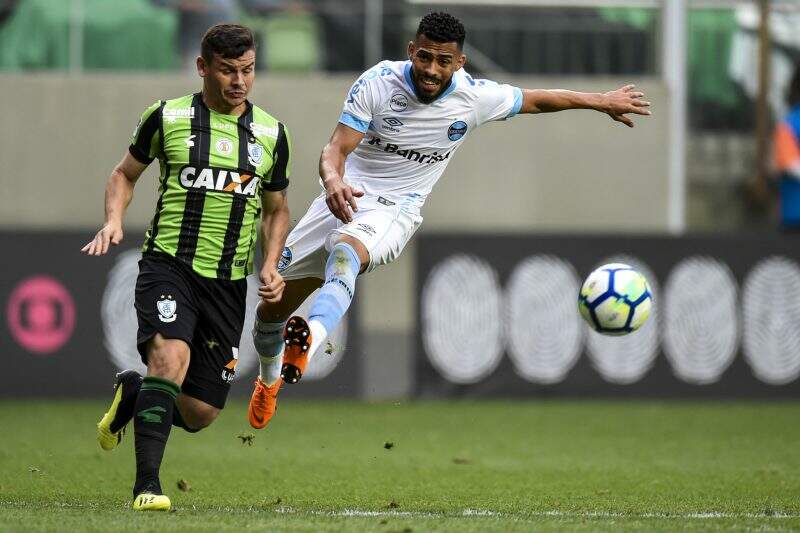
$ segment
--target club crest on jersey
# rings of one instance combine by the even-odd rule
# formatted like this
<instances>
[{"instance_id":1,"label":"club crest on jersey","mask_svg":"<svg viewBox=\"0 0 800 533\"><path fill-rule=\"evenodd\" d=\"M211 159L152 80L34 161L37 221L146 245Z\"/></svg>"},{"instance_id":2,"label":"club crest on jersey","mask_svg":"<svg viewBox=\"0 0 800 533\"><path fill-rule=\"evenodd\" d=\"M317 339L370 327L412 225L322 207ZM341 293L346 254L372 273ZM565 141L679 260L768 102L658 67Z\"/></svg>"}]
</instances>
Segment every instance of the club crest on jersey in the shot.
<instances>
[{"instance_id":1,"label":"club crest on jersey","mask_svg":"<svg viewBox=\"0 0 800 533\"><path fill-rule=\"evenodd\" d=\"M257 167L263 163L264 151L263 147L257 143L248 143L247 147L248 149L248 161L252 166Z\"/></svg>"},{"instance_id":2,"label":"club crest on jersey","mask_svg":"<svg viewBox=\"0 0 800 533\"><path fill-rule=\"evenodd\" d=\"M219 154L224 155L230 155L233 150L233 144L231 140L226 138L220 138L216 143L216 150Z\"/></svg>"},{"instance_id":3,"label":"club crest on jersey","mask_svg":"<svg viewBox=\"0 0 800 533\"><path fill-rule=\"evenodd\" d=\"M187 189L197 189L243 195L255 198L258 181L257 175L243 174L230 170L211 167L201 168L186 166L180 170L179 179L182 186Z\"/></svg>"},{"instance_id":4,"label":"club crest on jersey","mask_svg":"<svg viewBox=\"0 0 800 533\"><path fill-rule=\"evenodd\" d=\"M278 263L278 271L281 272L285 270L291 263L293 255L291 250L289 247L285 247L281 255L281 257Z\"/></svg>"},{"instance_id":5,"label":"club crest on jersey","mask_svg":"<svg viewBox=\"0 0 800 533\"><path fill-rule=\"evenodd\" d=\"M448 129L448 138L452 141L456 141L462 138L466 134L468 126L464 121L454 121Z\"/></svg>"},{"instance_id":6,"label":"club crest on jersey","mask_svg":"<svg viewBox=\"0 0 800 533\"><path fill-rule=\"evenodd\" d=\"M406 110L408 106L408 99L405 94L400 93L396 93L391 96L390 101L390 108L394 111L398 112L402 112Z\"/></svg>"},{"instance_id":7,"label":"club crest on jersey","mask_svg":"<svg viewBox=\"0 0 800 533\"><path fill-rule=\"evenodd\" d=\"M171 294L162 294L156 304L159 315L159 319L163 322L170 323L175 321L177 317L177 304L174 298Z\"/></svg>"}]
</instances>

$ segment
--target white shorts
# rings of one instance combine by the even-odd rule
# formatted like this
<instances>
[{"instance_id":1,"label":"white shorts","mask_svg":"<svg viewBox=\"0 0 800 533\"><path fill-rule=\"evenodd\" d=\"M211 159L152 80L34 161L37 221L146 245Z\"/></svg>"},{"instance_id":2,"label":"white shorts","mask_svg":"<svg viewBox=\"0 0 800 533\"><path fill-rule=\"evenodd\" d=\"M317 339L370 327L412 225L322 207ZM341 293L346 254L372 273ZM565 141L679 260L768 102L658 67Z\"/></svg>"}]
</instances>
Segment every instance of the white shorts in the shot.
<instances>
[{"instance_id":1,"label":"white shorts","mask_svg":"<svg viewBox=\"0 0 800 533\"><path fill-rule=\"evenodd\" d=\"M310 277L325 279L325 267L329 254L339 235L349 235L359 240L368 250L370 259L366 272L371 271L378 266L390 263L398 257L423 220L420 211L424 198L416 194L393 197L385 197L368 193L356 199L358 211L353 213L353 221L345 225L329 211L323 192L312 203L304 216L289 234L279 265L279 270L286 280L298 279Z\"/></svg>"}]
</instances>

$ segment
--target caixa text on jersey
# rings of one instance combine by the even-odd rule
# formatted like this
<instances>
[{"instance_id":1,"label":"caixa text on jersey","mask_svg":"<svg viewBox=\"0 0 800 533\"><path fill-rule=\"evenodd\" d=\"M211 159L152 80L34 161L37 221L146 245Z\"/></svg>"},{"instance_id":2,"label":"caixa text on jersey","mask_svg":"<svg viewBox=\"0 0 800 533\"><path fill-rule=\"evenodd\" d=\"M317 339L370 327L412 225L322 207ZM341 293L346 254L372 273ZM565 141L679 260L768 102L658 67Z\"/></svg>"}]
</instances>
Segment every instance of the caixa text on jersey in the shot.
<instances>
[{"instance_id":1,"label":"caixa text on jersey","mask_svg":"<svg viewBox=\"0 0 800 533\"><path fill-rule=\"evenodd\" d=\"M200 189L255 197L258 180L258 176L254 174L246 174L226 169L210 167L199 168L192 166L185 166L181 169L179 177L181 185L187 189Z\"/></svg>"}]
</instances>

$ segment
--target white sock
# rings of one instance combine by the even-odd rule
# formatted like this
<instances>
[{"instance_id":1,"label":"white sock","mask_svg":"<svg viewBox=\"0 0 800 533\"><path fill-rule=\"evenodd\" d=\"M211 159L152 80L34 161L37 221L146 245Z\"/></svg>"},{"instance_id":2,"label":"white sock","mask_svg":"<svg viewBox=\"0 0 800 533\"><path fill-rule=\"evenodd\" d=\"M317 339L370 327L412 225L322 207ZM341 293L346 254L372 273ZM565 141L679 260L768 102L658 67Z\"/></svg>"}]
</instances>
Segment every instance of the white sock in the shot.
<instances>
[{"instance_id":1,"label":"white sock","mask_svg":"<svg viewBox=\"0 0 800 533\"><path fill-rule=\"evenodd\" d=\"M310 331L311 329L312 342L308 352L309 362L314 355L315 355L318 350L325 342L327 340L328 332L324 325L320 321L312 319L308 323Z\"/></svg>"},{"instance_id":2,"label":"white sock","mask_svg":"<svg viewBox=\"0 0 800 533\"><path fill-rule=\"evenodd\" d=\"M279 355L271 358L262 356L259 356L260 362L260 367L259 376L268 386L274 384L280 377L281 370L283 359L283 350Z\"/></svg>"}]
</instances>

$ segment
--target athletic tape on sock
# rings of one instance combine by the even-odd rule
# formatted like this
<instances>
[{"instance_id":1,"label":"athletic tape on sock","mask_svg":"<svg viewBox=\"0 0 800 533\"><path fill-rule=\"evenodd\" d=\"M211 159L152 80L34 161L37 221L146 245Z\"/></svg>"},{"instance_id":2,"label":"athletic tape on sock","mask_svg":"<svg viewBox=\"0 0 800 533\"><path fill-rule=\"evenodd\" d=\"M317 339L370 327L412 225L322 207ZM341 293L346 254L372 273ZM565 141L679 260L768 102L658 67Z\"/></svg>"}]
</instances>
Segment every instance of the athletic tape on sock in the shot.
<instances>
[{"instance_id":1,"label":"athletic tape on sock","mask_svg":"<svg viewBox=\"0 0 800 533\"><path fill-rule=\"evenodd\" d=\"M263 322L256 317L253 332L253 342L259 357L260 370L259 374L264 382L270 385L280 378L280 374L282 363L282 355L284 347L283 332L286 322Z\"/></svg>"},{"instance_id":2,"label":"athletic tape on sock","mask_svg":"<svg viewBox=\"0 0 800 533\"><path fill-rule=\"evenodd\" d=\"M284 345L283 338L283 332L286 322L262 322L256 317L252 333L253 337L254 345L258 354L263 358L274 358L281 354Z\"/></svg>"}]
</instances>

